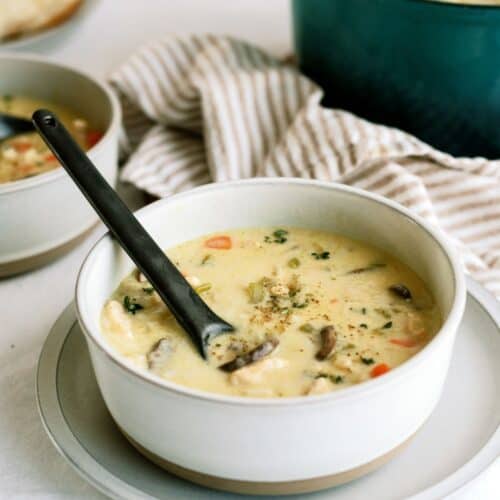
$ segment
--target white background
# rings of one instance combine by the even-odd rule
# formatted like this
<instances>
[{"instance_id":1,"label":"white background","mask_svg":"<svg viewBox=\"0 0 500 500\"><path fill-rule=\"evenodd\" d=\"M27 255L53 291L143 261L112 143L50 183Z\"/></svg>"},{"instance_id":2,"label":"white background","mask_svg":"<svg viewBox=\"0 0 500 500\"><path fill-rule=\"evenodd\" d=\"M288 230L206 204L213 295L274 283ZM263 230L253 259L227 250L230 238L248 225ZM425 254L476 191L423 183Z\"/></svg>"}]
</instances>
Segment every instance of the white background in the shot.
<instances>
[{"instance_id":1,"label":"white background","mask_svg":"<svg viewBox=\"0 0 500 500\"><path fill-rule=\"evenodd\" d=\"M58 261L39 270L14 278L0 281L0 498L101 498L100 494L87 484L64 462L49 442L40 424L36 410L34 390L36 361L44 339L59 314L72 299L75 278L81 261L94 240L103 231L100 227L78 248ZM255 43L278 55L291 53L291 33L288 0L86 0L86 8L68 27L34 45L25 46L16 50L37 52L83 68L103 78L124 60L141 43L168 33L208 32L230 34ZM473 486L460 495L460 499L488 500L494 498L494 490L500 495L500 464L475 482ZM124 192L130 205L136 207L142 203L141 195L129 189Z\"/></svg>"}]
</instances>

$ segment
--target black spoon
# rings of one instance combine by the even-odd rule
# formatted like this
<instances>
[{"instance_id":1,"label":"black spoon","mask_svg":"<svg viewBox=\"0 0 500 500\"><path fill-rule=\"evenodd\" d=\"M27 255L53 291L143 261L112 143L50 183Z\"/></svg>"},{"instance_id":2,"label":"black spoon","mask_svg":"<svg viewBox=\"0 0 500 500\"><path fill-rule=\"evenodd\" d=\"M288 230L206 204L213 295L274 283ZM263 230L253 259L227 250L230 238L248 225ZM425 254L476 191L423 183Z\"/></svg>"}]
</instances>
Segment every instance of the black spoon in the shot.
<instances>
[{"instance_id":1,"label":"black spoon","mask_svg":"<svg viewBox=\"0 0 500 500\"><path fill-rule=\"evenodd\" d=\"M33 122L37 130L62 165L66 170L122 247L149 281L173 314L181 326L188 332L203 358L207 357L207 350L210 340L217 335L235 330L232 326L220 318L207 306L174 265L166 256L110 186L53 113L42 109L33 114Z\"/></svg>"},{"instance_id":2,"label":"black spoon","mask_svg":"<svg viewBox=\"0 0 500 500\"><path fill-rule=\"evenodd\" d=\"M1 112L0 113L0 141L8 138L13 136L29 132L34 132L35 128L33 124L30 120L25 119L14 116Z\"/></svg>"}]
</instances>

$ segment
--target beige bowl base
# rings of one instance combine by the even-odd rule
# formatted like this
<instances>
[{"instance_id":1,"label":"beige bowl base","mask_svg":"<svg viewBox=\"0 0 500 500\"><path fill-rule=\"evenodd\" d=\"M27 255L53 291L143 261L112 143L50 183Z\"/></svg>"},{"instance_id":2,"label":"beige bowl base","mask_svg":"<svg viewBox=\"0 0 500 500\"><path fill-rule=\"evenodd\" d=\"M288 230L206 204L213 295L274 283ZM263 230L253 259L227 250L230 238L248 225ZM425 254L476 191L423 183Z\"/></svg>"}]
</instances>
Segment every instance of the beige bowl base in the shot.
<instances>
[{"instance_id":1,"label":"beige bowl base","mask_svg":"<svg viewBox=\"0 0 500 500\"><path fill-rule=\"evenodd\" d=\"M36 268L41 267L60 257L77 246L88 236L95 226L95 224L83 233L69 241L57 247L36 255L21 259L5 263L0 263L0 279L23 273Z\"/></svg>"},{"instance_id":2,"label":"beige bowl base","mask_svg":"<svg viewBox=\"0 0 500 500\"><path fill-rule=\"evenodd\" d=\"M162 458L147 450L138 443L119 427L126 438L141 454L154 463L168 472L188 481L213 489L242 494L259 495L280 495L308 493L325 489L345 483L372 472L392 459L407 446L415 434L397 447L374 460L362 465L340 473L303 480L279 482L258 482L234 480L209 475L184 468Z\"/></svg>"}]
</instances>

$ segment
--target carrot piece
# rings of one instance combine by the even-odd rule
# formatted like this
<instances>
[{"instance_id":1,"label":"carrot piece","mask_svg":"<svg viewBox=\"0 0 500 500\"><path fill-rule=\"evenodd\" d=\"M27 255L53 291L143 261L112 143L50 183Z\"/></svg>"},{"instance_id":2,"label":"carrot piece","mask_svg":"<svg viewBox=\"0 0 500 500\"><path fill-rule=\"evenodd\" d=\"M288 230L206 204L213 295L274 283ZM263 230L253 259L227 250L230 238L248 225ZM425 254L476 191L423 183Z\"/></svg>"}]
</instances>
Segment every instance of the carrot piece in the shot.
<instances>
[{"instance_id":1,"label":"carrot piece","mask_svg":"<svg viewBox=\"0 0 500 500\"><path fill-rule=\"evenodd\" d=\"M380 376L390 371L390 367L386 364L385 363L381 363L374 366L370 373L373 378Z\"/></svg>"},{"instance_id":2,"label":"carrot piece","mask_svg":"<svg viewBox=\"0 0 500 500\"><path fill-rule=\"evenodd\" d=\"M414 339L404 338L398 338L394 339L390 339L389 342L396 345L409 348L414 347L420 343L416 340Z\"/></svg>"},{"instance_id":3,"label":"carrot piece","mask_svg":"<svg viewBox=\"0 0 500 500\"><path fill-rule=\"evenodd\" d=\"M99 142L103 135L100 131L93 130L89 130L86 134L86 142L89 149Z\"/></svg>"},{"instance_id":4,"label":"carrot piece","mask_svg":"<svg viewBox=\"0 0 500 500\"><path fill-rule=\"evenodd\" d=\"M230 237L228 236L215 236L205 241L205 247L215 249L220 249L227 250L232 248L232 241Z\"/></svg>"},{"instance_id":5,"label":"carrot piece","mask_svg":"<svg viewBox=\"0 0 500 500\"><path fill-rule=\"evenodd\" d=\"M56 162L57 160L57 159L54 154L51 153L47 153L44 157L45 161L50 162Z\"/></svg>"},{"instance_id":6,"label":"carrot piece","mask_svg":"<svg viewBox=\"0 0 500 500\"><path fill-rule=\"evenodd\" d=\"M17 152L21 153L25 152L31 148L32 148L32 144L28 142L14 142L13 144L12 142L12 146L16 151Z\"/></svg>"}]
</instances>

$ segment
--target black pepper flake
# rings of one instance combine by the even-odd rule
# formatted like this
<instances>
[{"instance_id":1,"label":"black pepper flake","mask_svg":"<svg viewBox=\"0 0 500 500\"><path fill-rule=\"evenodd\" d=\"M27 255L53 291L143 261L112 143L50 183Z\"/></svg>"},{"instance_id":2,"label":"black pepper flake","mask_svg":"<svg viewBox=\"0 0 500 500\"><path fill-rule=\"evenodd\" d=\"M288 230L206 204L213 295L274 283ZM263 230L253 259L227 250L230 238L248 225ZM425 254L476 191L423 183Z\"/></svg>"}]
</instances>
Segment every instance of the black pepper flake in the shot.
<instances>
[{"instance_id":1,"label":"black pepper flake","mask_svg":"<svg viewBox=\"0 0 500 500\"><path fill-rule=\"evenodd\" d=\"M325 251L321 252L312 252L311 255L317 260L328 260L330 257L330 252L328 251Z\"/></svg>"}]
</instances>

